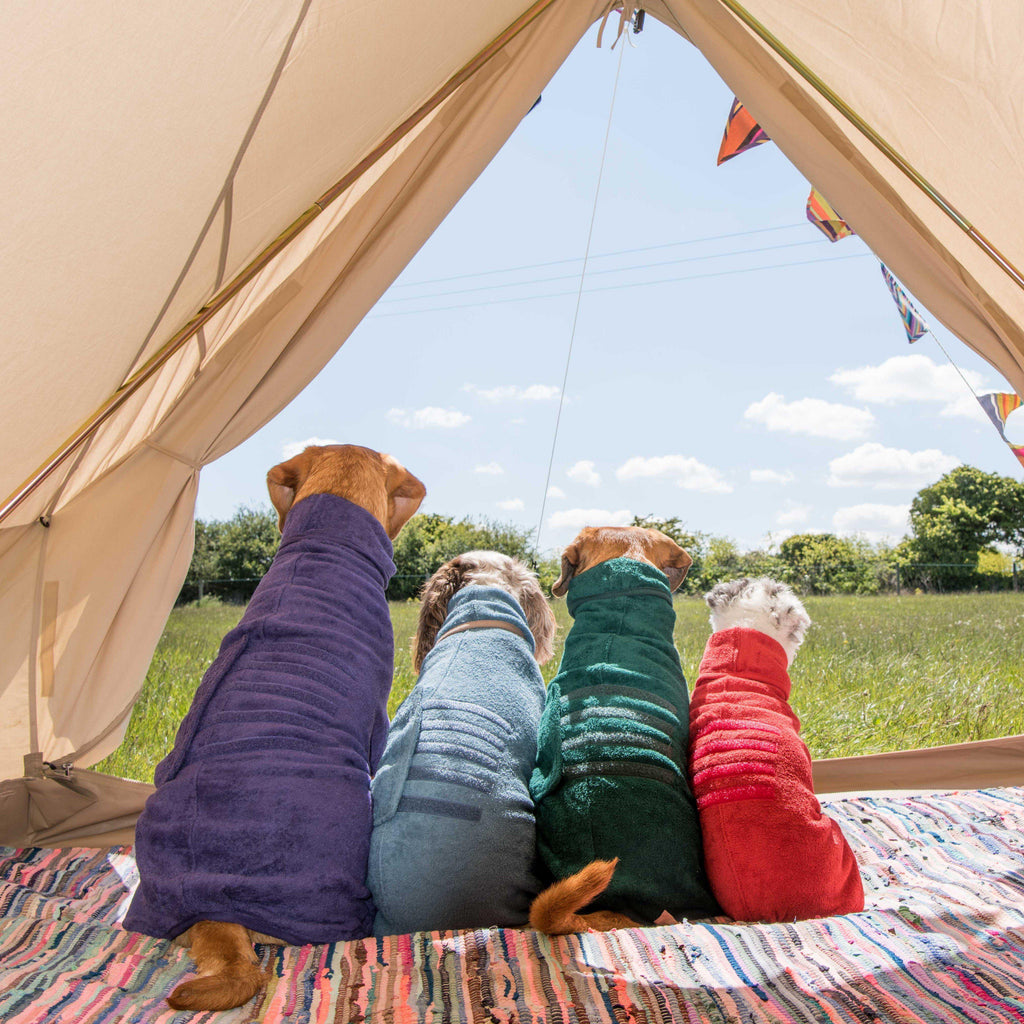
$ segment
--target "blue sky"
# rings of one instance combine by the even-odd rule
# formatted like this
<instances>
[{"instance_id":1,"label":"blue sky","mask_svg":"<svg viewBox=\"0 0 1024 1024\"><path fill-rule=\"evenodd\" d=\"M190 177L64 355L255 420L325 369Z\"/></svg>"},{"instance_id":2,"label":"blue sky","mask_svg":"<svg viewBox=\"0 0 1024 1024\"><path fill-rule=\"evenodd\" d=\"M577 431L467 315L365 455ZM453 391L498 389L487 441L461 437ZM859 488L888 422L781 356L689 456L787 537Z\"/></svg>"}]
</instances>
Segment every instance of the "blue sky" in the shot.
<instances>
[{"instance_id":1,"label":"blue sky","mask_svg":"<svg viewBox=\"0 0 1024 1024\"><path fill-rule=\"evenodd\" d=\"M930 334L910 346L876 260L857 237L831 243L804 218L809 184L771 142L716 167L715 160L733 94L692 45L651 20L623 56L546 501L545 486L620 50L595 48L596 27L581 41L512 138L320 375L271 423L202 473L197 509L200 519L228 519L240 504L266 504L265 471L307 441L353 442L392 452L428 485L423 511L541 526L541 550L561 549L584 524L625 523L633 514L680 517L690 529L727 536L746 549L810 530L895 540L907 531L906 511L915 492L961 462L1019 477L1020 468ZM975 390L1011 390L997 372L917 306ZM1007 421L1009 438L1024 442L1024 410Z\"/></svg>"}]
</instances>

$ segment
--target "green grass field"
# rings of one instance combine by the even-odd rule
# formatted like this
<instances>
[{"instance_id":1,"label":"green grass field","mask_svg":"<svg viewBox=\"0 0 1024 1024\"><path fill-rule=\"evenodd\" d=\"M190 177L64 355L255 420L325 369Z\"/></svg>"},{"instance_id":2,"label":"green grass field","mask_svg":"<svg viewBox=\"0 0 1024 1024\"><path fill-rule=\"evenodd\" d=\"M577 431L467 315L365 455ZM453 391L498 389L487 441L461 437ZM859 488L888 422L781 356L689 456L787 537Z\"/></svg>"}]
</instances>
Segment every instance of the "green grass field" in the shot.
<instances>
[{"instance_id":1,"label":"green grass field","mask_svg":"<svg viewBox=\"0 0 1024 1024\"><path fill-rule=\"evenodd\" d=\"M793 705L802 722L802 734L814 757L834 757L987 738L1024 732L1024 594L992 594L809 598L805 603L814 624L793 666ZM182 607L173 611L155 654L122 747L98 766L100 771L150 782L157 762L166 754L206 667L215 656L221 637L241 618L242 608L215 605ZM675 639L688 680L693 680L709 631L706 606L697 598L677 598ZM418 611L416 602L392 604L396 646L395 677L389 708L392 714L415 682L409 649ZM570 620L563 600L553 604L560 626L555 658L543 669L546 681L554 675Z\"/></svg>"}]
</instances>

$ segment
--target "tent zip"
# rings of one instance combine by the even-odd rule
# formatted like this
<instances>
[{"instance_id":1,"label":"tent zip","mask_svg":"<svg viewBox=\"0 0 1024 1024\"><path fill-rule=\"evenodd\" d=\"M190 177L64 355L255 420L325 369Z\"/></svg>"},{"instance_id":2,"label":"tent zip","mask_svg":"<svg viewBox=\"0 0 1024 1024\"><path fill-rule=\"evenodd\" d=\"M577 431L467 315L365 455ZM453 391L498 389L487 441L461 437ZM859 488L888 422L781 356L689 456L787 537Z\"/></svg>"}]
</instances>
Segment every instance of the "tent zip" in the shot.
<instances>
[{"instance_id":1,"label":"tent zip","mask_svg":"<svg viewBox=\"0 0 1024 1024\"><path fill-rule=\"evenodd\" d=\"M973 240L1019 286L1024 288L1024 275L899 153L776 36L736 0L719 0L781 58L894 163L897 167Z\"/></svg>"},{"instance_id":2,"label":"tent zip","mask_svg":"<svg viewBox=\"0 0 1024 1024\"><path fill-rule=\"evenodd\" d=\"M534 4L449 79L446 83L283 231L207 303L101 405L63 444L5 499L0 511L1 523L15 510L90 437L229 301L282 251L317 217L373 165L557 0L538 0Z\"/></svg>"}]
</instances>

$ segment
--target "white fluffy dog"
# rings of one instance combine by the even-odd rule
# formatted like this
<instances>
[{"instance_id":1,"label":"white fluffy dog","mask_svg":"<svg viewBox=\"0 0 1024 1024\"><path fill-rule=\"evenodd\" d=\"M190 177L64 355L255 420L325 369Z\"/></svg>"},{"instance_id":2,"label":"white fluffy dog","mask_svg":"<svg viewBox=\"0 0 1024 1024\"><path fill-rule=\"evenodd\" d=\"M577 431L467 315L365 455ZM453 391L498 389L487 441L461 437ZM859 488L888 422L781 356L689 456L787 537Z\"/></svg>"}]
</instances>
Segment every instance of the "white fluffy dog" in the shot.
<instances>
[{"instance_id":1,"label":"white fluffy dog","mask_svg":"<svg viewBox=\"0 0 1024 1024\"><path fill-rule=\"evenodd\" d=\"M780 643L787 654L787 667L791 665L811 623L810 618L800 601L789 586L766 577L744 578L717 584L704 596L709 607L712 631L717 632L734 627L753 629L766 634Z\"/></svg>"},{"instance_id":2,"label":"white fluffy dog","mask_svg":"<svg viewBox=\"0 0 1024 1024\"><path fill-rule=\"evenodd\" d=\"M800 723L789 703L791 684L788 669L810 625L809 616L789 586L767 578L744 579L718 584L706 595L713 632L706 645L690 706L691 774L700 817L706 866L715 896L726 913L737 920L775 922L857 912L864 907L864 897L857 862L837 823L824 814L814 794L811 755L799 736Z\"/></svg>"}]
</instances>

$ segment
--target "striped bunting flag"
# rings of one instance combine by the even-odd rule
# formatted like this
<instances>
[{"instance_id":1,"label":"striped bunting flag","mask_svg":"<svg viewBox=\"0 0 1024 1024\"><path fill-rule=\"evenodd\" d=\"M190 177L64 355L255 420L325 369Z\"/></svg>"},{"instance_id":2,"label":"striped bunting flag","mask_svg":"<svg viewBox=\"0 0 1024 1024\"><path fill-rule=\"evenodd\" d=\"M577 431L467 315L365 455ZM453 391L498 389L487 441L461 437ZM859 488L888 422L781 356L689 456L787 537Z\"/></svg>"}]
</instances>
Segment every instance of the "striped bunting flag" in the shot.
<instances>
[{"instance_id":1,"label":"striped bunting flag","mask_svg":"<svg viewBox=\"0 0 1024 1024\"><path fill-rule=\"evenodd\" d=\"M1024 466L1024 445L1017 446L1008 443L1008 446L1020 463L1023 468Z\"/></svg>"},{"instance_id":2,"label":"striped bunting flag","mask_svg":"<svg viewBox=\"0 0 1024 1024\"><path fill-rule=\"evenodd\" d=\"M735 156L770 140L769 137L757 123L739 100L734 98L727 121L717 160L717 166Z\"/></svg>"},{"instance_id":3,"label":"striped bunting flag","mask_svg":"<svg viewBox=\"0 0 1024 1024\"><path fill-rule=\"evenodd\" d=\"M880 264L883 276L901 315L908 338L908 342L912 343L930 331L928 324L921 318L911 303L907 295L883 262Z\"/></svg>"},{"instance_id":4,"label":"striped bunting flag","mask_svg":"<svg viewBox=\"0 0 1024 1024\"><path fill-rule=\"evenodd\" d=\"M1005 423L1009 414L1021 406L1023 400L1015 393L988 393L976 396L979 403L990 419L1004 441L1008 444L1010 443L1005 433Z\"/></svg>"},{"instance_id":5,"label":"striped bunting flag","mask_svg":"<svg viewBox=\"0 0 1024 1024\"><path fill-rule=\"evenodd\" d=\"M806 210L807 219L824 233L831 243L855 233L817 189L812 187L807 201Z\"/></svg>"}]
</instances>

